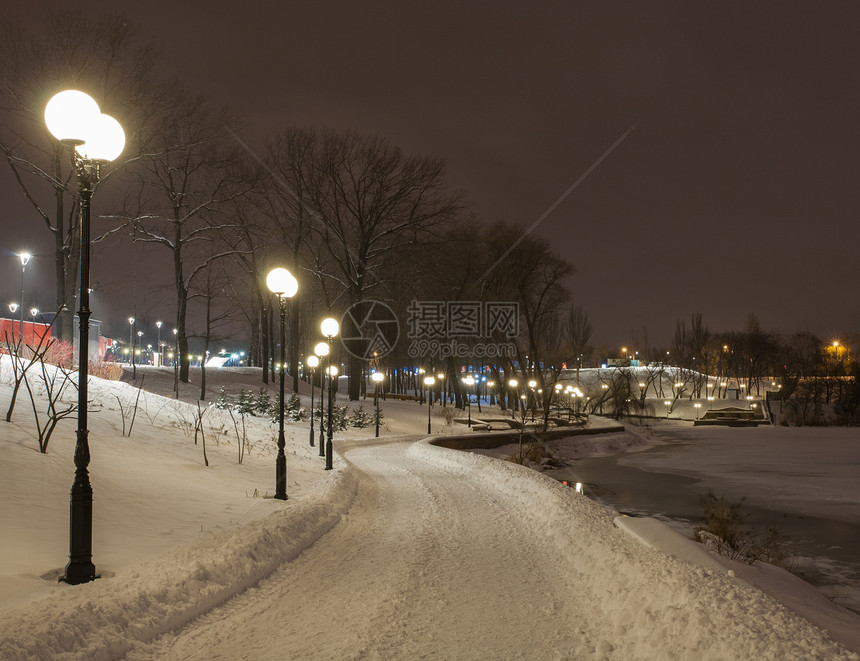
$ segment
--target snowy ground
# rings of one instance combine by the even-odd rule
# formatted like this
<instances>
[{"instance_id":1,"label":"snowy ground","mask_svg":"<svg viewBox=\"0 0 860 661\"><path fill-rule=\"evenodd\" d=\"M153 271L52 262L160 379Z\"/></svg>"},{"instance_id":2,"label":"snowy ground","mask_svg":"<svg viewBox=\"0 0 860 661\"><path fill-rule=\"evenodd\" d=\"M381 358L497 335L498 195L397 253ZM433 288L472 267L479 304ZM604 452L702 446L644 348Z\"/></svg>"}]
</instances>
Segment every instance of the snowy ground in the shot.
<instances>
[{"instance_id":1,"label":"snowy ground","mask_svg":"<svg viewBox=\"0 0 860 661\"><path fill-rule=\"evenodd\" d=\"M0 425L0 540L0 659L286 658L860 659L859 619L785 579L781 600L829 615L822 621L849 651L816 626L751 586L737 567L734 576L695 545L658 526L616 519L604 508L536 472L509 463L417 442L427 423L427 409L412 402L385 401L385 440L374 442L371 428L336 435L335 471L325 472L316 447L309 447L307 422L287 427L288 502L272 500L276 427L255 421L248 430L253 446L240 466L232 423L222 413L207 412L207 467L189 429L196 406L146 393L130 438L123 436L119 399L125 409L137 392L131 385L93 380L91 390L99 404L90 416L91 476L94 492L94 561L102 579L76 587L55 583L68 554L68 492L73 474L74 419L62 421L45 455L38 453L28 401L19 400L12 423ZM169 377L150 372L147 386L169 393ZM4 411L9 400L8 365L4 363L0 399ZM454 433L439 417L433 417L434 432ZM256 390L254 373L239 374ZM210 398L217 397L216 374Z\"/></svg>"}]
</instances>

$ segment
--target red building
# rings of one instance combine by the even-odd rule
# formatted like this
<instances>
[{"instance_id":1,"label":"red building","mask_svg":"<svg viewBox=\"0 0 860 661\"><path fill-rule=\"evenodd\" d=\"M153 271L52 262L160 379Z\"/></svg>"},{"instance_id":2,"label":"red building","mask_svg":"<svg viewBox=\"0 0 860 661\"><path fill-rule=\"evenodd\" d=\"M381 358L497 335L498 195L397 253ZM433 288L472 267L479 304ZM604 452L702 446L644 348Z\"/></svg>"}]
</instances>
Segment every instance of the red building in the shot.
<instances>
[{"instance_id":1,"label":"red building","mask_svg":"<svg viewBox=\"0 0 860 661\"><path fill-rule=\"evenodd\" d=\"M44 343L51 339L51 328L49 324L43 323L35 323L31 321L23 321L23 345L36 347L44 336ZM0 348L3 352L7 352L7 346L14 346L21 336L22 324L21 320L6 319L0 319Z\"/></svg>"}]
</instances>

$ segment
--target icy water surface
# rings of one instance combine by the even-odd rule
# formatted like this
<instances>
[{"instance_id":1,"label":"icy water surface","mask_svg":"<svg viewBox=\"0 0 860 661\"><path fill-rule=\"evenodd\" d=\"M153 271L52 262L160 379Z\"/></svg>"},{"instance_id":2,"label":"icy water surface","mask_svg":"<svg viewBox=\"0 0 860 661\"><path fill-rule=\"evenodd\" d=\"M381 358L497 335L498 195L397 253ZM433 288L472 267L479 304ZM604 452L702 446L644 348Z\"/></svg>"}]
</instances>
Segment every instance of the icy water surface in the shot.
<instances>
[{"instance_id":1,"label":"icy water surface","mask_svg":"<svg viewBox=\"0 0 860 661\"><path fill-rule=\"evenodd\" d=\"M769 502L766 495L740 492L737 483L707 475L707 487L703 482L703 468L690 475L655 471L654 465L661 452L697 452L697 445L680 442L669 446L659 446L646 452L576 460L567 468L545 471L556 479L583 483L587 495L623 513L634 516L654 516L665 521L684 534L690 535L701 521L702 500L709 492L735 502L745 497L741 510L747 525L762 532L774 526L780 535L787 536L787 548L795 557L796 573L842 605L860 613L860 525L823 516L797 512L790 504Z\"/></svg>"}]
</instances>

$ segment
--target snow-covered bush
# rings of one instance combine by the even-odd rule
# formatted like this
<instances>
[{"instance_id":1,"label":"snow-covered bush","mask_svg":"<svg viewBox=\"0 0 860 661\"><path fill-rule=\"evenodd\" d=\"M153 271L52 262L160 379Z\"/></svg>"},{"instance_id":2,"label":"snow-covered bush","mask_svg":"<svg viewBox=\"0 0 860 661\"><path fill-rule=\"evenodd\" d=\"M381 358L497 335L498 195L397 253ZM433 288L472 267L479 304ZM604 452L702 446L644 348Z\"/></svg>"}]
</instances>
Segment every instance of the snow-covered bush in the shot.
<instances>
[{"instance_id":1,"label":"snow-covered bush","mask_svg":"<svg viewBox=\"0 0 860 661\"><path fill-rule=\"evenodd\" d=\"M350 427L361 429L371 426L374 422L374 415L371 414L364 410L363 405L359 405L359 407L352 412L348 420Z\"/></svg>"}]
</instances>

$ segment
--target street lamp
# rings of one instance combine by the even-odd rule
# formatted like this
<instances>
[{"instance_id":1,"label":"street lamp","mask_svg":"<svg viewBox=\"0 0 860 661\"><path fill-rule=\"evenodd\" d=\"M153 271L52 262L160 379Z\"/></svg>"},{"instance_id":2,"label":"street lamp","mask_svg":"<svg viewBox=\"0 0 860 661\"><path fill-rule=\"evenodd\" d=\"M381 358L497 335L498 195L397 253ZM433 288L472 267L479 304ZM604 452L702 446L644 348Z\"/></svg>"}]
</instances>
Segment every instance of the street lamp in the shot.
<instances>
[{"instance_id":1,"label":"street lamp","mask_svg":"<svg viewBox=\"0 0 860 661\"><path fill-rule=\"evenodd\" d=\"M98 105L92 98L80 91L68 90L59 93L50 99L45 110L45 122L51 134L70 150L79 185L80 231L80 278L78 394L76 446L74 454L75 476L70 495L70 553L64 576L60 580L73 584L88 582L97 577L92 559L92 490L87 469L90 459L87 424L89 324L90 204L94 188L99 179L101 165L113 160L122 152L125 142L124 130L114 118L100 113Z\"/></svg>"},{"instance_id":2,"label":"street lamp","mask_svg":"<svg viewBox=\"0 0 860 661\"><path fill-rule=\"evenodd\" d=\"M320 418L319 447L319 457L325 457L325 444L324 440L325 436L324 421L324 405L325 383L326 372L323 370L320 377L321 394L320 395L320 409L319 414ZM327 342L319 342L314 349L314 353L320 360L329 354L329 346Z\"/></svg>"},{"instance_id":3,"label":"street lamp","mask_svg":"<svg viewBox=\"0 0 860 661\"><path fill-rule=\"evenodd\" d=\"M326 470L330 470L333 468L332 445L332 438L333 434L332 423L333 387L333 377L337 375L337 369L331 365L331 349L332 339L339 333L339 323L333 318L330 317L323 320L321 324L321 331L323 336L327 338L329 353L329 382L328 415L327 413L328 422L326 448Z\"/></svg>"},{"instance_id":4,"label":"street lamp","mask_svg":"<svg viewBox=\"0 0 860 661\"><path fill-rule=\"evenodd\" d=\"M532 422L536 422L535 421L536 397L534 391L537 385L537 381L533 380L529 380L528 385L531 391L532 420Z\"/></svg>"},{"instance_id":5,"label":"street lamp","mask_svg":"<svg viewBox=\"0 0 860 661\"><path fill-rule=\"evenodd\" d=\"M371 378L374 382L375 386L374 390L375 410L375 436L378 437L379 435L380 410L379 405L379 386L385 377L383 373L376 371L371 376Z\"/></svg>"},{"instance_id":6,"label":"street lamp","mask_svg":"<svg viewBox=\"0 0 860 661\"><path fill-rule=\"evenodd\" d=\"M24 277L26 266L32 256L30 253L24 252L17 254L22 264L21 289L21 303L20 326L19 338L23 344L23 321L24 303L25 299L24 294Z\"/></svg>"},{"instance_id":7,"label":"street lamp","mask_svg":"<svg viewBox=\"0 0 860 661\"><path fill-rule=\"evenodd\" d=\"M475 384L475 380L472 376L468 376L463 379L464 384L467 386L466 391L467 402L468 408L468 426L470 429L472 425L471 414L471 394L469 388Z\"/></svg>"},{"instance_id":8,"label":"street lamp","mask_svg":"<svg viewBox=\"0 0 860 661\"><path fill-rule=\"evenodd\" d=\"M425 386L427 387L428 397L428 434L432 433L431 432L431 421L432 399L432 392L431 387L435 384L436 380L433 376L426 376L423 381Z\"/></svg>"},{"instance_id":9,"label":"street lamp","mask_svg":"<svg viewBox=\"0 0 860 661\"><path fill-rule=\"evenodd\" d=\"M310 384L311 386L310 421L309 444L312 448L315 445L314 440L314 422L313 418L314 408L314 375L315 369L319 366L320 362L319 357L315 355L307 356L306 363L311 372Z\"/></svg>"},{"instance_id":10,"label":"street lamp","mask_svg":"<svg viewBox=\"0 0 860 661\"><path fill-rule=\"evenodd\" d=\"M266 279L266 284L270 291L278 296L280 319L280 360L279 385L279 431L277 444L278 450L276 461L276 499L287 500L286 487L286 468L284 422L284 412L285 408L284 393L285 367L285 346L286 336L285 327L286 299L294 296L298 289L298 282L288 270L283 268L275 268L270 271Z\"/></svg>"},{"instance_id":11,"label":"street lamp","mask_svg":"<svg viewBox=\"0 0 860 661\"><path fill-rule=\"evenodd\" d=\"M518 380L513 378L508 381L508 385L510 389L516 393L516 389L518 385ZM508 397L510 404L512 419L515 417L514 409L514 405L515 401L509 392L509 397Z\"/></svg>"},{"instance_id":12,"label":"street lamp","mask_svg":"<svg viewBox=\"0 0 860 661\"><path fill-rule=\"evenodd\" d=\"M178 341L178 329L174 327L173 331L174 338L174 384L175 398L178 399L179 393L179 369L180 355Z\"/></svg>"},{"instance_id":13,"label":"street lamp","mask_svg":"<svg viewBox=\"0 0 860 661\"><path fill-rule=\"evenodd\" d=\"M436 376L437 380L440 382L440 397L443 408L446 406L447 393L447 389L444 382L445 378L445 374L443 372L439 372Z\"/></svg>"},{"instance_id":14,"label":"street lamp","mask_svg":"<svg viewBox=\"0 0 860 661\"><path fill-rule=\"evenodd\" d=\"M163 364L162 353L162 347L160 337L161 328L163 323L162 321L156 321L157 331L157 350L159 354L159 364Z\"/></svg>"},{"instance_id":15,"label":"street lamp","mask_svg":"<svg viewBox=\"0 0 860 661\"><path fill-rule=\"evenodd\" d=\"M134 343L133 338L135 318L129 316L128 321L130 325L129 334L129 346L131 349L133 354L134 347Z\"/></svg>"}]
</instances>

